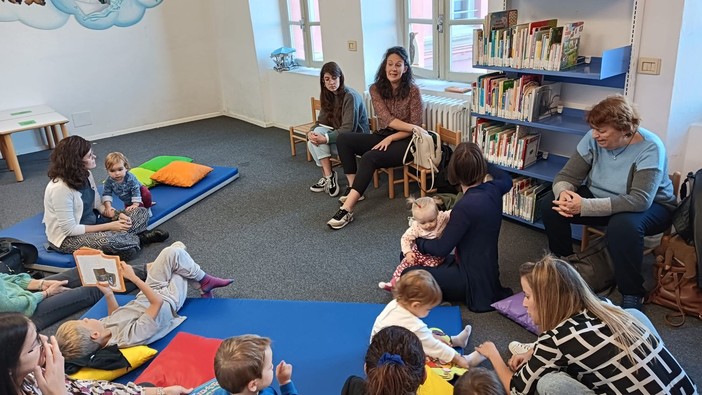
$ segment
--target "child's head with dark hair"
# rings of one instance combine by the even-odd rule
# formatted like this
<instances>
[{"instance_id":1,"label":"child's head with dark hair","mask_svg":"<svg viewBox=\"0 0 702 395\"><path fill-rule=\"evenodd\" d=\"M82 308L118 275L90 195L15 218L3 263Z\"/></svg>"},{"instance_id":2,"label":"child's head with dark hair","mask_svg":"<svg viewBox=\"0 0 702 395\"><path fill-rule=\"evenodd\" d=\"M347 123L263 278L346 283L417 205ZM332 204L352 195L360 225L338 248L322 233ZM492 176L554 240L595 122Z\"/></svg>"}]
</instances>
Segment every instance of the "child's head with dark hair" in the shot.
<instances>
[{"instance_id":1,"label":"child's head with dark hair","mask_svg":"<svg viewBox=\"0 0 702 395\"><path fill-rule=\"evenodd\" d=\"M393 290L393 294L399 305L403 307L419 318L423 318L427 316L430 310L440 304L442 300L442 292L437 282L429 272L421 270L413 270L401 276Z\"/></svg>"},{"instance_id":2,"label":"child's head with dark hair","mask_svg":"<svg viewBox=\"0 0 702 395\"><path fill-rule=\"evenodd\" d=\"M246 391L255 393L264 389L271 385L273 378L273 369L271 343L271 339L254 335L242 335L225 339L221 344L216 352L214 364L215 376L219 385L230 393L238 394Z\"/></svg>"},{"instance_id":3,"label":"child's head with dark hair","mask_svg":"<svg viewBox=\"0 0 702 395\"><path fill-rule=\"evenodd\" d=\"M365 368L368 379L367 395L403 395L414 394L426 378L425 366L425 356L421 342L415 334L407 329L399 326L389 326L379 331L373 338L365 356Z\"/></svg>"},{"instance_id":4,"label":"child's head with dark hair","mask_svg":"<svg viewBox=\"0 0 702 395\"><path fill-rule=\"evenodd\" d=\"M505 395L506 393L505 389L494 371L481 367L473 367L456 381L454 388L453 395Z\"/></svg>"},{"instance_id":5,"label":"child's head with dark hair","mask_svg":"<svg viewBox=\"0 0 702 395\"><path fill-rule=\"evenodd\" d=\"M452 155L448 165L448 181L452 184L459 184L466 187L475 185L483 181L487 174L487 164L482 151L477 144L470 142L463 142L458 145Z\"/></svg>"}]
</instances>

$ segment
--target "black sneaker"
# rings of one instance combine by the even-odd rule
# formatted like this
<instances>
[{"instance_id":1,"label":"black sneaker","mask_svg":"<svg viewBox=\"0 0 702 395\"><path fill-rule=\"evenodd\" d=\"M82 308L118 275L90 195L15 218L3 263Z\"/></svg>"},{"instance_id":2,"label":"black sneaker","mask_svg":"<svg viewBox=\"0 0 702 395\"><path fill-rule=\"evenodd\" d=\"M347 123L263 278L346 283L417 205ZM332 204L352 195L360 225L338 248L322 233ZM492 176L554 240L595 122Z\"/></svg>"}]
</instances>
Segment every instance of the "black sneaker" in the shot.
<instances>
[{"instance_id":1,"label":"black sneaker","mask_svg":"<svg viewBox=\"0 0 702 395\"><path fill-rule=\"evenodd\" d=\"M352 188L347 186L343 194L338 200L341 204L344 204L346 200L348 195L350 192ZM365 196L363 195L362 194L358 200L359 201L361 201L365 199Z\"/></svg>"},{"instance_id":2,"label":"black sneaker","mask_svg":"<svg viewBox=\"0 0 702 395\"><path fill-rule=\"evenodd\" d=\"M622 299L621 306L622 309L626 309L630 308L635 309L642 311L643 305L643 298L639 296L635 295L622 295Z\"/></svg>"},{"instance_id":3,"label":"black sneaker","mask_svg":"<svg viewBox=\"0 0 702 395\"><path fill-rule=\"evenodd\" d=\"M338 178L337 173L333 171L329 178L327 180L326 187L326 191L329 195L330 197L334 197L338 195L340 190L339 186L338 185Z\"/></svg>"},{"instance_id":4,"label":"black sneaker","mask_svg":"<svg viewBox=\"0 0 702 395\"><path fill-rule=\"evenodd\" d=\"M327 223L331 228L337 230L342 228L349 223L353 221L353 213L346 210L341 207L334 216Z\"/></svg>"},{"instance_id":5,"label":"black sneaker","mask_svg":"<svg viewBox=\"0 0 702 395\"><path fill-rule=\"evenodd\" d=\"M309 187L312 192L324 192L327 185L327 180L329 180L325 177L321 177L317 183Z\"/></svg>"}]
</instances>

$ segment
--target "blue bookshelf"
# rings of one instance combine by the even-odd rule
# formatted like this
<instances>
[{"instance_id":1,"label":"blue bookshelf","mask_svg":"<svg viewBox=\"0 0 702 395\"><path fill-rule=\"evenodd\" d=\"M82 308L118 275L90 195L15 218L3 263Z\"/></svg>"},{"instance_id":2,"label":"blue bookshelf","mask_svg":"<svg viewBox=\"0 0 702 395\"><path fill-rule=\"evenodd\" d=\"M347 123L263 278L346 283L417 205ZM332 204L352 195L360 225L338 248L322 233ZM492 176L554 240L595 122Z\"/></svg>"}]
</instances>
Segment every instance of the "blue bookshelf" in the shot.
<instances>
[{"instance_id":1,"label":"blue bookshelf","mask_svg":"<svg viewBox=\"0 0 702 395\"><path fill-rule=\"evenodd\" d=\"M530 122L500 117L473 112L470 114L474 117L504 122L517 125L521 125L539 129L583 136L591 129L585 120L585 111L580 109L564 108L562 114L556 114L546 118Z\"/></svg>"},{"instance_id":2,"label":"blue bookshelf","mask_svg":"<svg viewBox=\"0 0 702 395\"><path fill-rule=\"evenodd\" d=\"M566 157L555 155L549 155L547 159L539 159L529 166L523 169L518 169L510 167L497 165L496 166L510 173L522 175L550 182L553 182L554 178L567 162L568 158Z\"/></svg>"},{"instance_id":3,"label":"blue bookshelf","mask_svg":"<svg viewBox=\"0 0 702 395\"><path fill-rule=\"evenodd\" d=\"M513 221L521 223L526 224L533 227L544 230L545 226L541 220L538 220L534 222L530 222L522 218L513 215L503 214L503 217ZM582 233L583 225L578 225L572 224L571 226L572 238L578 240L582 240Z\"/></svg>"}]
</instances>

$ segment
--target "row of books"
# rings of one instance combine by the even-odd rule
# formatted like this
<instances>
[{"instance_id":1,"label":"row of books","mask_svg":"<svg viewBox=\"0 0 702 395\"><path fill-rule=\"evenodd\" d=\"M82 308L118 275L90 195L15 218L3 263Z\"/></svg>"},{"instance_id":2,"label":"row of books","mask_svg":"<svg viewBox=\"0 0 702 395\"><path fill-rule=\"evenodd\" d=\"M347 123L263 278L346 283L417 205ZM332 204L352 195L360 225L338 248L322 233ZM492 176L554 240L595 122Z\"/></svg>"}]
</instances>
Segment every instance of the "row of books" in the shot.
<instances>
[{"instance_id":1,"label":"row of books","mask_svg":"<svg viewBox=\"0 0 702 395\"><path fill-rule=\"evenodd\" d=\"M546 198L553 187L551 183L524 176L518 176L513 179L513 187L508 193L503 196L503 213L521 218L529 222L533 222L538 221L541 217L541 212L539 208L542 200Z\"/></svg>"},{"instance_id":2,"label":"row of books","mask_svg":"<svg viewBox=\"0 0 702 395\"><path fill-rule=\"evenodd\" d=\"M472 108L479 114L495 116L508 119L513 119L531 122L548 117L556 113L557 108L560 103L561 82L543 81L543 77L539 75L524 74L516 78L509 78L504 72L495 72L479 76L472 84Z\"/></svg>"},{"instance_id":3,"label":"row of books","mask_svg":"<svg viewBox=\"0 0 702 395\"><path fill-rule=\"evenodd\" d=\"M520 125L507 124L502 122L494 121L478 118L471 134L471 138L473 142L480 146L488 162L517 169L523 169L534 163L538 159L539 145L541 135L527 127Z\"/></svg>"},{"instance_id":4,"label":"row of books","mask_svg":"<svg viewBox=\"0 0 702 395\"><path fill-rule=\"evenodd\" d=\"M475 29L473 35L473 46L474 50L473 61L475 67L482 65L517 68L524 68L559 71L567 69L583 62L585 57L578 57L579 45L585 23L581 21L569 23L559 26L557 19L550 19L517 24L517 10L507 10L487 14L483 29Z\"/></svg>"}]
</instances>

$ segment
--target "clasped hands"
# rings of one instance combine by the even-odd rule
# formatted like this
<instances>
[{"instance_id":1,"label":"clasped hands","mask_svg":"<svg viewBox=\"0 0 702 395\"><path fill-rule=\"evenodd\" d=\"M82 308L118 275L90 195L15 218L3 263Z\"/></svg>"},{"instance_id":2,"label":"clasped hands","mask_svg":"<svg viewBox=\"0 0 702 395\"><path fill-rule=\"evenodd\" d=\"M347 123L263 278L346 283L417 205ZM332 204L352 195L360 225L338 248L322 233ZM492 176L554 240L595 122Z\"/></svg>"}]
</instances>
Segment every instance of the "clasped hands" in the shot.
<instances>
[{"instance_id":1,"label":"clasped hands","mask_svg":"<svg viewBox=\"0 0 702 395\"><path fill-rule=\"evenodd\" d=\"M565 217L572 217L581 213L582 197L577 193L573 191L566 190L561 192L557 200L553 200L554 207L551 208L561 215Z\"/></svg>"},{"instance_id":2,"label":"clasped hands","mask_svg":"<svg viewBox=\"0 0 702 395\"><path fill-rule=\"evenodd\" d=\"M309 141L313 143L316 146L327 143L327 139L322 135L318 133L314 132L309 132L307 136Z\"/></svg>"}]
</instances>

